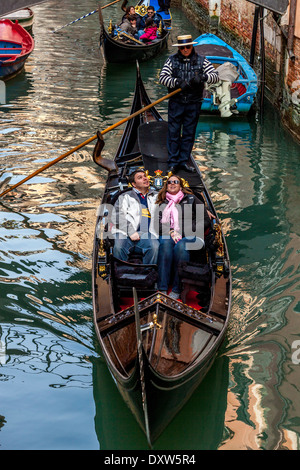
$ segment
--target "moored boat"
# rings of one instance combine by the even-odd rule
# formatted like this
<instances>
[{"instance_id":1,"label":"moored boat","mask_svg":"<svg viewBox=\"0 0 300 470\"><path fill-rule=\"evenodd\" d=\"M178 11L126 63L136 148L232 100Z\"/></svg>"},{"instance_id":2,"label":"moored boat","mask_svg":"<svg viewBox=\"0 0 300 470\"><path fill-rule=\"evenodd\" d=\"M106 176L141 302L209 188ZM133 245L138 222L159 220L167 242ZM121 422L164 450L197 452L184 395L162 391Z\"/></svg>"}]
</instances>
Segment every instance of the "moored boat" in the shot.
<instances>
[{"instance_id":1,"label":"moored boat","mask_svg":"<svg viewBox=\"0 0 300 470\"><path fill-rule=\"evenodd\" d=\"M2 19L0 22L0 79L7 80L13 77L23 69L25 62L33 50L34 48L34 41L30 34L21 26L17 23L19 22L14 23L10 20L6 19Z\"/></svg>"},{"instance_id":2,"label":"moored boat","mask_svg":"<svg viewBox=\"0 0 300 470\"><path fill-rule=\"evenodd\" d=\"M165 12L161 13L164 26L160 25L157 39L147 43L144 43L140 40L131 37L119 29L117 25L113 25L111 21L107 27L105 25L101 9L99 9L100 33L100 45L104 58L109 63L131 63L137 60L140 62L148 60L155 56L167 47L167 44L171 27L171 17L170 13L166 14ZM144 2L140 2L135 8L136 14L142 17L147 13L147 7ZM153 5L152 0L150 5Z\"/></svg>"},{"instance_id":3,"label":"moored boat","mask_svg":"<svg viewBox=\"0 0 300 470\"><path fill-rule=\"evenodd\" d=\"M224 71L224 64L229 64L237 73L234 75L232 80L228 80L227 76L221 75L222 83L219 87L212 86L205 89L203 102L201 110L205 113L217 113L221 111L221 116L228 117L233 113L237 113L244 115L248 113L253 106L258 89L258 82L256 74L245 58L234 49L222 40L213 34L207 33L201 35L194 40L197 43L194 45L195 49L199 54L205 56L217 68L221 67Z\"/></svg>"},{"instance_id":4,"label":"moored boat","mask_svg":"<svg viewBox=\"0 0 300 470\"><path fill-rule=\"evenodd\" d=\"M120 261L113 256L113 243L109 235L110 220L108 207L114 203L120 194L128 189L127 177L134 170L144 167L148 172L151 183L155 188L160 186L160 179L167 175L167 124L153 106L127 122L114 160L101 163L100 150L103 146L100 136L94 151L94 161L108 170L108 176L96 223L93 256L93 303L95 327L104 358L121 394L144 431L151 446L156 439L186 402L203 379L212 365L225 336L229 318L231 298L231 272L226 242L212 200L192 155L189 162L197 170L192 175L181 170L178 175L185 179L191 190L203 199L207 208L213 215L211 244L206 239L206 248L193 253L192 262L182 267L181 274L182 292L180 301L156 290L157 266L139 264L138 260ZM135 112L151 104L138 71L134 98L131 113Z\"/></svg>"},{"instance_id":5,"label":"moored boat","mask_svg":"<svg viewBox=\"0 0 300 470\"><path fill-rule=\"evenodd\" d=\"M1 17L0 19L8 19L15 23L16 21L25 29L29 32L33 31L32 30L33 25L34 21L34 13L31 8L28 7L14 12L12 12Z\"/></svg>"}]
</instances>

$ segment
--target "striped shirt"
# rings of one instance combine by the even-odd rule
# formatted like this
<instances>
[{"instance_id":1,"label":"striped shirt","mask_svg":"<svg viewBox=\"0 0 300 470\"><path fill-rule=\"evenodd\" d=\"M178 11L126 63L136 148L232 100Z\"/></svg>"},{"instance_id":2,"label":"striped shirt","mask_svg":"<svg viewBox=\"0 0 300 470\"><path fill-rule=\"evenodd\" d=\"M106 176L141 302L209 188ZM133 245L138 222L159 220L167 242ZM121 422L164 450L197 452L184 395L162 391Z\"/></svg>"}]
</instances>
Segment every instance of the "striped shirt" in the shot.
<instances>
[{"instance_id":1,"label":"striped shirt","mask_svg":"<svg viewBox=\"0 0 300 470\"><path fill-rule=\"evenodd\" d=\"M175 77L174 79L172 75L173 71L172 66L172 62L170 58L168 58L161 71L159 79L159 82L169 88L174 88L178 85ZM203 73L207 74L208 78L207 82L208 84L217 83L219 80L219 75L217 71L208 59L204 58L203 67ZM188 60L187 63L188 65Z\"/></svg>"}]
</instances>

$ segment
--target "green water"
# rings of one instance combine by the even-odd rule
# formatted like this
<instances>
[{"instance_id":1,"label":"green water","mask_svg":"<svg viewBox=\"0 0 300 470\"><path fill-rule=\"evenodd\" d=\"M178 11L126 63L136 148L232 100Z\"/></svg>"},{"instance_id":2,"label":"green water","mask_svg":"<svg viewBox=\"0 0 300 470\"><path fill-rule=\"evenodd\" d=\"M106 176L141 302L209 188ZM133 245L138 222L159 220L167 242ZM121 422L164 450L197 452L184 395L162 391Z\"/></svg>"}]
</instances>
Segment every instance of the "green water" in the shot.
<instances>
[{"instance_id":1,"label":"green water","mask_svg":"<svg viewBox=\"0 0 300 470\"><path fill-rule=\"evenodd\" d=\"M202 118L199 123L194 152L226 232L233 273L233 294L231 319L225 343L211 371L188 403L155 444L154 449L268 449L299 449L300 426L299 387L300 355L296 341L300 341L299 249L300 224L299 217L300 147L282 127L275 111L266 104L263 122L256 122L254 117L222 121L218 118ZM93 145L89 145L38 176L1 200L0 213L0 449L147 449L146 439L119 395L103 361L92 322L91 259L96 212L107 174L94 166L91 156ZM0 107L0 183L7 179L12 185L56 157L129 114L135 81L135 65L105 65L98 48L99 26L96 14L53 35L51 31L95 9L98 5L93 0L48 1L35 8L34 34L36 46L21 75L7 83L7 105ZM140 64L146 90L153 101L166 93L158 82L159 72L179 33L199 34L180 10L173 9L174 25L168 51L148 63ZM122 128L106 134L105 154L112 156L118 145ZM116 5L105 10L105 19L121 17L120 7ZM167 105L163 101L157 108L167 118Z\"/></svg>"}]
</instances>

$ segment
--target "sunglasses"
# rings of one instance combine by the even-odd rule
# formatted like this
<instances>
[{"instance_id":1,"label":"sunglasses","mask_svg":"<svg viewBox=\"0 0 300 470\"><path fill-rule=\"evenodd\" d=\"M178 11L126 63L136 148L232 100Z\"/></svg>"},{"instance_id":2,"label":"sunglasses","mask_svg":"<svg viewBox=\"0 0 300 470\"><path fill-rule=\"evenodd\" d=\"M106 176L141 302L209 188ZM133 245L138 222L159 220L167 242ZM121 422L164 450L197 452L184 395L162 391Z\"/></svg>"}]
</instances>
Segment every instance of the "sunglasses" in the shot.
<instances>
[{"instance_id":1,"label":"sunglasses","mask_svg":"<svg viewBox=\"0 0 300 470\"><path fill-rule=\"evenodd\" d=\"M188 50L192 48L192 45L189 45L185 46L179 46L180 51L181 50L186 49Z\"/></svg>"},{"instance_id":2,"label":"sunglasses","mask_svg":"<svg viewBox=\"0 0 300 470\"><path fill-rule=\"evenodd\" d=\"M180 184L180 181L178 180L171 180L173 181L169 181L167 182L168 186L170 184Z\"/></svg>"}]
</instances>

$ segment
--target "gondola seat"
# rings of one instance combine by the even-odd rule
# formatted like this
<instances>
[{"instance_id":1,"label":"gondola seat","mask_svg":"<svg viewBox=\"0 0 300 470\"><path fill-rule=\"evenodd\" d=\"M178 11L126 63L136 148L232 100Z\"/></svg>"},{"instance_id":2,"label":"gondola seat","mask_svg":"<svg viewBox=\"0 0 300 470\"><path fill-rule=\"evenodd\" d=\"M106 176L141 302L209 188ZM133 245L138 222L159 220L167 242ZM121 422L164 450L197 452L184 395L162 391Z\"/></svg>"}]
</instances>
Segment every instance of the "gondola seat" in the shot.
<instances>
[{"instance_id":1,"label":"gondola seat","mask_svg":"<svg viewBox=\"0 0 300 470\"><path fill-rule=\"evenodd\" d=\"M191 262L181 262L178 267L178 271L182 287L181 299L185 304L187 295L191 290L193 291L200 292L208 286L211 279L210 269L208 264L203 264Z\"/></svg>"},{"instance_id":2,"label":"gondola seat","mask_svg":"<svg viewBox=\"0 0 300 470\"><path fill-rule=\"evenodd\" d=\"M157 269L157 265L146 265L141 263L141 260L135 258L135 263L124 261L117 258L113 257L113 269L115 282L118 288L129 288L136 287L137 290L154 290L154 286L157 280L158 276Z\"/></svg>"}]
</instances>

